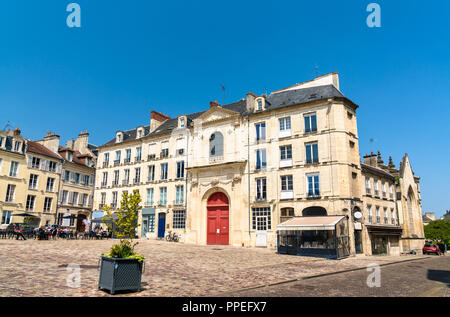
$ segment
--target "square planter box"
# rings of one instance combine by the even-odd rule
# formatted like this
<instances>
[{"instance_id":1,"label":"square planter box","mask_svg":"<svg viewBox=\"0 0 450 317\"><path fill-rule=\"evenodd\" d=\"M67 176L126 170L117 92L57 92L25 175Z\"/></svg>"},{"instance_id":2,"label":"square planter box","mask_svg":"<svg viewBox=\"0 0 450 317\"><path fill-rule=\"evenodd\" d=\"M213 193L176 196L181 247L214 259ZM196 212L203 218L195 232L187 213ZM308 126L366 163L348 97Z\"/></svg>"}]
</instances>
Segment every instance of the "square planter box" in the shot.
<instances>
[{"instance_id":1,"label":"square planter box","mask_svg":"<svg viewBox=\"0 0 450 317\"><path fill-rule=\"evenodd\" d=\"M128 290L141 291L141 277L143 270L143 261L141 264L137 259L115 258L111 258L102 256L100 260L100 272L98 288L109 290L112 295L117 291L122 290Z\"/></svg>"}]
</instances>

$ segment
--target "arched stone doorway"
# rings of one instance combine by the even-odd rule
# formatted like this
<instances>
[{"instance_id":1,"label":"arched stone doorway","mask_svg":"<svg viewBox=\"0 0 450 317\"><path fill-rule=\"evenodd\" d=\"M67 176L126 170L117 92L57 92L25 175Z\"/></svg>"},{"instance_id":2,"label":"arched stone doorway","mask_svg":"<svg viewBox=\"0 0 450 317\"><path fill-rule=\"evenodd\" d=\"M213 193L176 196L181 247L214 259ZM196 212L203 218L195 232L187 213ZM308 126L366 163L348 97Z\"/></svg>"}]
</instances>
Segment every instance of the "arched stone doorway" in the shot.
<instances>
[{"instance_id":1,"label":"arched stone doorway","mask_svg":"<svg viewBox=\"0 0 450 317\"><path fill-rule=\"evenodd\" d=\"M78 214L77 216L77 220L76 231L79 232L85 232L86 228L85 223L86 218L87 220L87 216L83 214Z\"/></svg>"},{"instance_id":2,"label":"arched stone doorway","mask_svg":"<svg viewBox=\"0 0 450 317\"><path fill-rule=\"evenodd\" d=\"M314 207L309 207L304 209L302 212L302 216L304 217L323 216L327 216L327 212L325 208L317 206L312 206Z\"/></svg>"},{"instance_id":3,"label":"arched stone doorway","mask_svg":"<svg viewBox=\"0 0 450 317\"><path fill-rule=\"evenodd\" d=\"M229 245L229 201L227 196L222 192L216 192L209 197L207 201L207 245Z\"/></svg>"}]
</instances>

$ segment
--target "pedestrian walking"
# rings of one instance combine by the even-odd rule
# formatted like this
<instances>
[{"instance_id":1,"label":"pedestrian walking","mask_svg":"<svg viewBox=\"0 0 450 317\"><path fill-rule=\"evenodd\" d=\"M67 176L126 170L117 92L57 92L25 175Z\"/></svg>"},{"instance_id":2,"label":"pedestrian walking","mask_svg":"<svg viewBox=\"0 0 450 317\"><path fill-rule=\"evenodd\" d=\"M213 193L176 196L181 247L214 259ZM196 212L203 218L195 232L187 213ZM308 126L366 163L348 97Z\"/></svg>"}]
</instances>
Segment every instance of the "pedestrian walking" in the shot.
<instances>
[{"instance_id":1,"label":"pedestrian walking","mask_svg":"<svg viewBox=\"0 0 450 317\"><path fill-rule=\"evenodd\" d=\"M440 242L436 245L438 245L441 255L445 256L446 249L445 245L441 242Z\"/></svg>"}]
</instances>

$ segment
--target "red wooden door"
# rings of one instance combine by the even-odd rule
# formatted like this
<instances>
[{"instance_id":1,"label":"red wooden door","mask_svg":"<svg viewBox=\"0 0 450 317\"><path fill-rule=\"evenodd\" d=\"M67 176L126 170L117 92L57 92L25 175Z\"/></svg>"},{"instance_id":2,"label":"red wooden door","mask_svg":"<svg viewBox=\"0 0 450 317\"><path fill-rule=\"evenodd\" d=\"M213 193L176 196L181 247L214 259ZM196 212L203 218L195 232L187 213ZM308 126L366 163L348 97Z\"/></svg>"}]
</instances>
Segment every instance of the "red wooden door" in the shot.
<instances>
[{"instance_id":1,"label":"red wooden door","mask_svg":"<svg viewBox=\"0 0 450 317\"><path fill-rule=\"evenodd\" d=\"M226 195L222 193L218 192L210 196L207 205L207 244L212 244L229 245L229 209L228 199Z\"/></svg>"}]
</instances>

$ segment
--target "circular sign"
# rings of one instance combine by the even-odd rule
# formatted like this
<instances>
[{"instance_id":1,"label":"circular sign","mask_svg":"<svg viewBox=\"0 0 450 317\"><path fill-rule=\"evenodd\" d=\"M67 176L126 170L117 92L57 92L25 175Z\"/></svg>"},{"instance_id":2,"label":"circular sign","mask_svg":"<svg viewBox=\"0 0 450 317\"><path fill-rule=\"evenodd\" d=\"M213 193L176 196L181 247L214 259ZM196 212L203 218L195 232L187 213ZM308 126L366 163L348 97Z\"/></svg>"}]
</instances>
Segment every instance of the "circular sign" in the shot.
<instances>
[{"instance_id":1,"label":"circular sign","mask_svg":"<svg viewBox=\"0 0 450 317\"><path fill-rule=\"evenodd\" d=\"M355 219L361 219L362 217L362 213L359 211L355 212L354 215Z\"/></svg>"}]
</instances>

